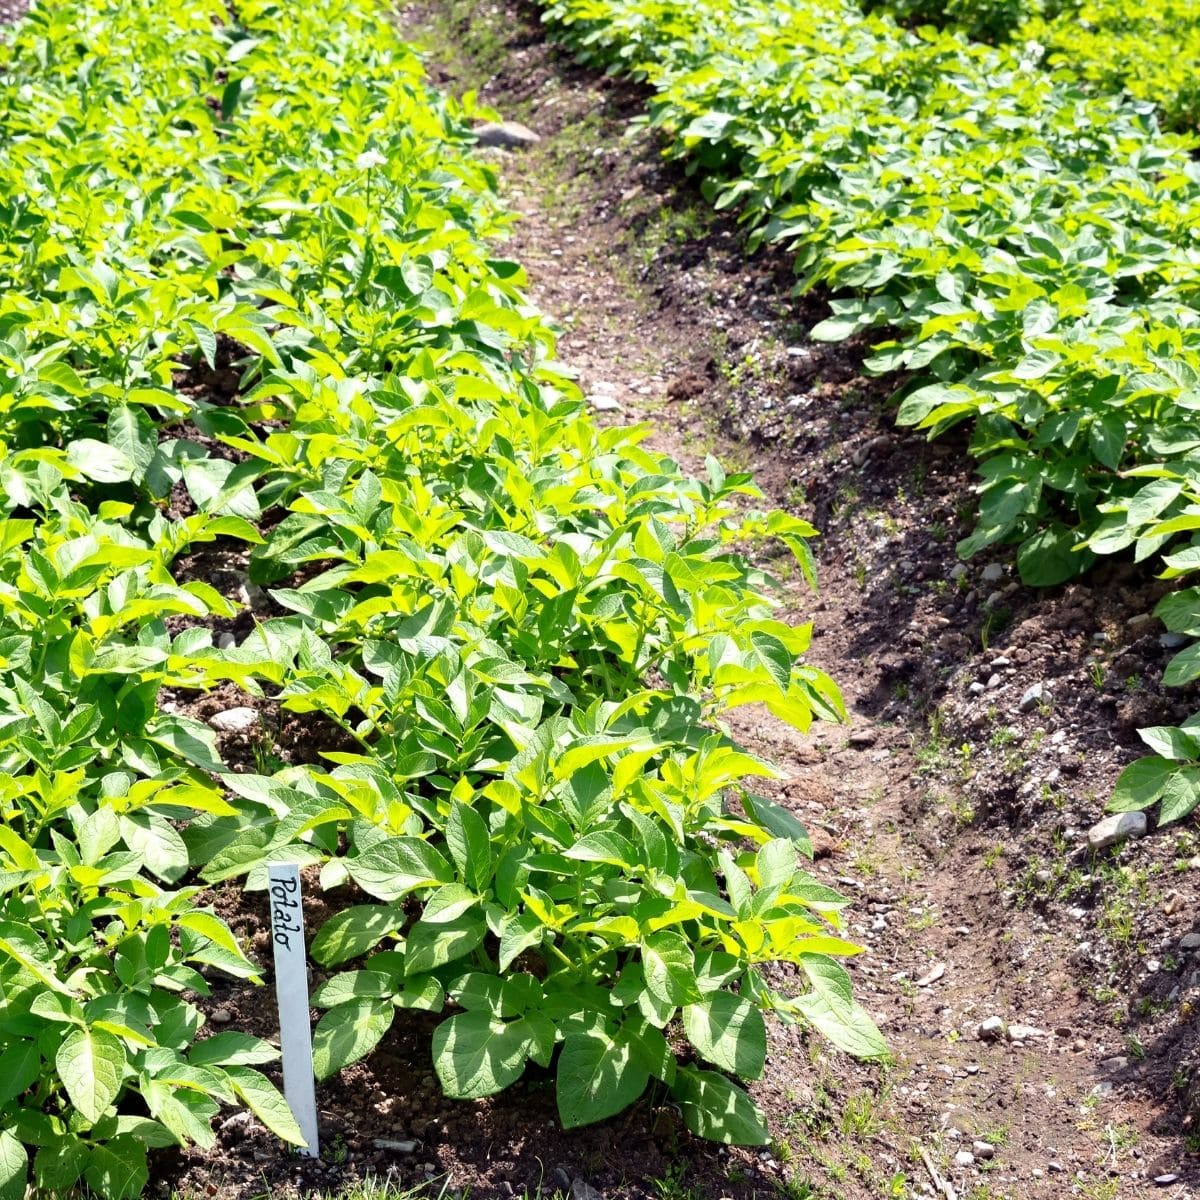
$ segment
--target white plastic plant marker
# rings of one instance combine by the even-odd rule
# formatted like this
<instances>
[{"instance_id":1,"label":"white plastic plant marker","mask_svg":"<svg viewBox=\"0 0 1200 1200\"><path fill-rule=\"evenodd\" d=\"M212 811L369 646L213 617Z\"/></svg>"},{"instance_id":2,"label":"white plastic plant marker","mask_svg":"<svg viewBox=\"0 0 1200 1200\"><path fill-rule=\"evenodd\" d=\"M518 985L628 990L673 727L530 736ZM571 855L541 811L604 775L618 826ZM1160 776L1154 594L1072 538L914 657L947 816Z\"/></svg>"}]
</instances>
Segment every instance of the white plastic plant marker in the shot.
<instances>
[{"instance_id":1,"label":"white plastic plant marker","mask_svg":"<svg viewBox=\"0 0 1200 1200\"><path fill-rule=\"evenodd\" d=\"M274 952L275 980L279 1015L285 1097L308 1146L298 1150L301 1155L317 1158L319 1154L306 953L299 867L295 864L272 863L267 866Z\"/></svg>"}]
</instances>

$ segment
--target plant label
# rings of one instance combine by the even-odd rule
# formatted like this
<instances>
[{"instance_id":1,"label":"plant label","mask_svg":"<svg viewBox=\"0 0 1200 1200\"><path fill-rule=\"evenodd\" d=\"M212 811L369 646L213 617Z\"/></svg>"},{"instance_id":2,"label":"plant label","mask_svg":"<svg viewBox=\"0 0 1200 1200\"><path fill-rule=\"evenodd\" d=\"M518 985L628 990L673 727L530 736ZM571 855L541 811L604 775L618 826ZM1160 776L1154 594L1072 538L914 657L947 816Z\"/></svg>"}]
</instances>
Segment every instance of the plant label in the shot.
<instances>
[{"instance_id":1,"label":"plant label","mask_svg":"<svg viewBox=\"0 0 1200 1200\"><path fill-rule=\"evenodd\" d=\"M285 1098L308 1144L298 1152L311 1158L319 1155L306 953L299 865L273 863L268 865L268 882L274 952L275 980L279 1016Z\"/></svg>"}]
</instances>

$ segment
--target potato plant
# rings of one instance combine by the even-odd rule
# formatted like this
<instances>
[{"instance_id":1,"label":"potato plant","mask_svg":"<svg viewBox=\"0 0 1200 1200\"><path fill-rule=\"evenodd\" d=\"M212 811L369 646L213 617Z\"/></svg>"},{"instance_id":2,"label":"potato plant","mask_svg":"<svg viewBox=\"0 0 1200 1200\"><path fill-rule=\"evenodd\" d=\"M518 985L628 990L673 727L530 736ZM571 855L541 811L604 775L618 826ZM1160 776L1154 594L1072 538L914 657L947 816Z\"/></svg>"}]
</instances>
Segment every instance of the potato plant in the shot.
<instances>
[{"instance_id":1,"label":"potato plant","mask_svg":"<svg viewBox=\"0 0 1200 1200\"><path fill-rule=\"evenodd\" d=\"M1121 93L1155 105L1164 124L1179 131L1195 131L1200 113L1200 90L1191 66L1200 51L1200 14L1192 0L1152 0L1136 7L1116 0L946 0L945 4L924 0L868 0L862 8L886 10L907 25L928 24L962 31L971 37L991 42L1009 42L1030 62L1108 93Z\"/></svg>"},{"instance_id":2,"label":"potato plant","mask_svg":"<svg viewBox=\"0 0 1200 1200\"><path fill-rule=\"evenodd\" d=\"M255 980L258 970L197 889L226 879L260 887L273 859L315 864L337 912L315 935L312 956L331 973L318 991L317 1067L326 1076L368 1053L403 1009L444 1011L431 1054L448 1094L476 1098L513 1084L528 1067L553 1070L564 1124L601 1120L643 1096L670 1096L696 1134L729 1142L764 1142L766 1121L738 1082L763 1073L768 1015L805 1024L848 1052L875 1057L886 1049L836 960L860 949L842 936L843 900L806 870L804 827L751 786L774 769L735 742L723 718L738 705L760 704L798 729L844 716L837 686L804 658L812 630L778 620L774 571L814 578L808 524L781 512L757 512L753 482L710 461L699 479L642 445L645 430L599 427L555 356L552 332L523 296L524 274L495 247L506 223L489 168L470 154L472 104L438 97L382 12L341 0L284 9L273 0L90 1L39 6L14 32L0 76L0 689L3 695L0 851L0 1200L85 1186L112 1200L139 1194L151 1146L210 1141L218 1105L244 1104L286 1141L300 1134L260 1066L276 1056L269 1044L230 1030L207 1038L195 1003L213 970ZM324 730L317 760L261 775L228 769L212 729L160 702L229 683ZM242 602L197 577L185 556L199 546L244 552L269 607L237 645L215 644L212 625Z\"/></svg>"},{"instance_id":3,"label":"potato plant","mask_svg":"<svg viewBox=\"0 0 1200 1200\"><path fill-rule=\"evenodd\" d=\"M977 526L958 548L963 557L1013 543L1022 580L1037 588L1057 585L1084 572L1102 555L1130 552L1182 575L1197 567L1195 454L1200 373L1200 263L1194 237L1200 186L1193 141L1160 132L1149 106L1086 91L1070 77L1033 70L1020 45L987 47L950 30L907 29L881 11L865 15L853 2L720 5L648 0L554 0L544 6L547 21L587 61L630 70L651 84L650 122L663 133L668 154L685 160L717 207L739 209L752 245L775 241L794 249L800 291L822 286L831 293L831 315L811 332L819 340L874 337L868 370L901 373L898 420L935 436L966 422L979 469ZM1190 588L1164 609L1175 630L1200 630L1195 593ZM1197 678L1197 650L1189 646L1167 672L1169 684ZM1199 796L1193 764L1170 778L1187 780L1186 812Z\"/></svg>"}]
</instances>

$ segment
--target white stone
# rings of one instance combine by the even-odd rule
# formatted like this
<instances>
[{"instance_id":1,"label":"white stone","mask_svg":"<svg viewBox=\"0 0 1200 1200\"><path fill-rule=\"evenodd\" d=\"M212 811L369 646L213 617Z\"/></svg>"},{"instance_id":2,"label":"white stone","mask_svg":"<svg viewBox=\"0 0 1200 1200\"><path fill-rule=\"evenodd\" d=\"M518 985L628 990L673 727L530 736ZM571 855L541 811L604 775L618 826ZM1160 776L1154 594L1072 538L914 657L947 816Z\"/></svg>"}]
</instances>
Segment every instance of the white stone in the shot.
<instances>
[{"instance_id":1,"label":"white stone","mask_svg":"<svg viewBox=\"0 0 1200 1200\"><path fill-rule=\"evenodd\" d=\"M982 1040L997 1040L1003 1036L1005 1028L1003 1020L997 1016L986 1018L977 1028L978 1037Z\"/></svg>"},{"instance_id":2,"label":"white stone","mask_svg":"<svg viewBox=\"0 0 1200 1200\"><path fill-rule=\"evenodd\" d=\"M219 732L230 733L245 733L261 724L261 717L257 710L246 706L241 706L215 713L208 719L208 723L211 727Z\"/></svg>"},{"instance_id":3,"label":"white stone","mask_svg":"<svg viewBox=\"0 0 1200 1200\"><path fill-rule=\"evenodd\" d=\"M1144 812L1127 812L1112 815L1095 824L1087 833L1087 842L1090 849L1099 850L1123 841L1130 837L1137 838L1145 836L1147 829L1147 819Z\"/></svg>"},{"instance_id":4,"label":"white stone","mask_svg":"<svg viewBox=\"0 0 1200 1200\"><path fill-rule=\"evenodd\" d=\"M1040 1038L1048 1036L1045 1031L1029 1025L1014 1023L1007 1028L1007 1035L1011 1041L1022 1041Z\"/></svg>"},{"instance_id":5,"label":"white stone","mask_svg":"<svg viewBox=\"0 0 1200 1200\"><path fill-rule=\"evenodd\" d=\"M480 145L490 147L497 147L509 149L526 149L540 142L541 138L536 132L517 122L506 121L495 123L487 123L476 127L473 131Z\"/></svg>"}]
</instances>

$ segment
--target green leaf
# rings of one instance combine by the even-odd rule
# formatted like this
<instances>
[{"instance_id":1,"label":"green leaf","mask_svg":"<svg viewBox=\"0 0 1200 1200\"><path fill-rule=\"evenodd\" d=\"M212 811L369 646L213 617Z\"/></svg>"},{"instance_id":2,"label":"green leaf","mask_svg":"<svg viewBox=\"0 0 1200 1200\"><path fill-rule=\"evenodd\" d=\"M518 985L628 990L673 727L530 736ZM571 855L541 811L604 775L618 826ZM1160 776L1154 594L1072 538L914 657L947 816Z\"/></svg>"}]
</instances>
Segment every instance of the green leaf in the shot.
<instances>
[{"instance_id":1,"label":"green leaf","mask_svg":"<svg viewBox=\"0 0 1200 1200\"><path fill-rule=\"evenodd\" d=\"M153 459L157 448L157 432L153 423L143 409L118 404L110 413L107 426L108 443L134 466L133 478L140 480Z\"/></svg>"},{"instance_id":2,"label":"green leaf","mask_svg":"<svg viewBox=\"0 0 1200 1200\"><path fill-rule=\"evenodd\" d=\"M391 1026L396 1010L390 1002L382 999L364 998L345 1003L326 1012L319 1021L313 1036L313 1057L315 1073L318 1079L325 1079L347 1066L358 1061L372 1050Z\"/></svg>"},{"instance_id":3,"label":"green leaf","mask_svg":"<svg viewBox=\"0 0 1200 1200\"><path fill-rule=\"evenodd\" d=\"M374 905L357 905L342 910L324 923L312 941L310 952L313 959L324 966L332 966L360 956L374 948L381 940L401 927L405 919L403 909Z\"/></svg>"},{"instance_id":4,"label":"green leaf","mask_svg":"<svg viewBox=\"0 0 1200 1200\"><path fill-rule=\"evenodd\" d=\"M755 867L758 873L760 886L764 889L783 889L789 885L797 869L796 847L789 839L773 839L762 846L758 851L755 858Z\"/></svg>"},{"instance_id":5,"label":"green leaf","mask_svg":"<svg viewBox=\"0 0 1200 1200\"><path fill-rule=\"evenodd\" d=\"M475 810L455 799L452 805L446 829L446 843L461 878L468 888L476 892L482 892L490 885L493 869L490 838L487 827L482 818Z\"/></svg>"},{"instance_id":6,"label":"green leaf","mask_svg":"<svg viewBox=\"0 0 1200 1200\"><path fill-rule=\"evenodd\" d=\"M1107 806L1108 810L1114 812L1143 810L1153 804L1162 794L1169 780L1180 769L1175 762L1156 756L1148 756L1134 762L1125 768L1118 777L1112 796Z\"/></svg>"},{"instance_id":7,"label":"green leaf","mask_svg":"<svg viewBox=\"0 0 1200 1200\"><path fill-rule=\"evenodd\" d=\"M761 1011L745 997L724 992L716 992L705 997L701 1002L684 1007L682 1014L684 1029L690 1042L702 1056L722 1069L747 1079L759 1079L764 1067L767 1044L765 1023Z\"/></svg>"},{"instance_id":8,"label":"green leaf","mask_svg":"<svg viewBox=\"0 0 1200 1200\"><path fill-rule=\"evenodd\" d=\"M1163 676L1163 683L1167 686L1184 686L1200 677L1200 641L1185 648L1175 655L1168 664Z\"/></svg>"},{"instance_id":9,"label":"green leaf","mask_svg":"<svg viewBox=\"0 0 1200 1200\"><path fill-rule=\"evenodd\" d=\"M1081 574L1094 564L1097 556L1089 550L1075 550L1081 541L1077 532L1060 526L1055 526L1043 530L1022 542L1017 553L1018 569L1023 583L1032 587L1049 587L1058 585Z\"/></svg>"},{"instance_id":10,"label":"green leaf","mask_svg":"<svg viewBox=\"0 0 1200 1200\"><path fill-rule=\"evenodd\" d=\"M601 830L586 835L563 853L566 858L579 861L598 862L625 867L630 867L637 863L639 859L636 849L628 839L615 831Z\"/></svg>"},{"instance_id":11,"label":"green leaf","mask_svg":"<svg viewBox=\"0 0 1200 1200\"><path fill-rule=\"evenodd\" d=\"M40 1146L34 1159L34 1177L38 1193L53 1197L69 1195L85 1170L89 1157L89 1146L78 1138L69 1135ZM22 1188L17 1197L24 1197L24 1179L22 1179ZM0 1200L4 1200L6 1194L0 1185Z\"/></svg>"},{"instance_id":12,"label":"green leaf","mask_svg":"<svg viewBox=\"0 0 1200 1200\"><path fill-rule=\"evenodd\" d=\"M541 921L532 913L526 909L518 913L509 913L505 915L500 932L499 968L502 972L507 971L517 957L526 950L541 944L545 931Z\"/></svg>"},{"instance_id":13,"label":"green leaf","mask_svg":"<svg viewBox=\"0 0 1200 1200\"><path fill-rule=\"evenodd\" d=\"M377 843L362 854L345 860L347 869L352 879L365 891L376 898L389 901L398 899L419 888L454 881L455 873L449 862L432 846L419 838L404 837L390 839Z\"/></svg>"},{"instance_id":14,"label":"green leaf","mask_svg":"<svg viewBox=\"0 0 1200 1200\"><path fill-rule=\"evenodd\" d=\"M1200 588L1188 587L1164 596L1154 608L1154 615L1160 619L1169 630L1194 636L1200 636Z\"/></svg>"},{"instance_id":15,"label":"green leaf","mask_svg":"<svg viewBox=\"0 0 1200 1200\"><path fill-rule=\"evenodd\" d=\"M1200 802L1200 774L1195 769L1180 768L1168 781L1161 796L1158 818L1158 825L1163 826L1181 819L1191 813Z\"/></svg>"},{"instance_id":16,"label":"green leaf","mask_svg":"<svg viewBox=\"0 0 1200 1200\"><path fill-rule=\"evenodd\" d=\"M687 1127L698 1136L731 1145L766 1145L770 1139L765 1119L748 1094L721 1075L688 1067L680 1067L671 1093L679 1105Z\"/></svg>"},{"instance_id":17,"label":"green leaf","mask_svg":"<svg viewBox=\"0 0 1200 1200\"><path fill-rule=\"evenodd\" d=\"M243 1066L231 1066L226 1069L226 1073L236 1093L267 1129L289 1144L300 1146L308 1145L284 1097L266 1077L259 1072Z\"/></svg>"},{"instance_id":18,"label":"green leaf","mask_svg":"<svg viewBox=\"0 0 1200 1200\"><path fill-rule=\"evenodd\" d=\"M133 479L138 470L136 464L116 447L94 439L84 438L71 442L67 448L66 461L87 478L95 482L107 484L122 483Z\"/></svg>"},{"instance_id":19,"label":"green leaf","mask_svg":"<svg viewBox=\"0 0 1200 1200\"><path fill-rule=\"evenodd\" d=\"M448 921L419 920L411 927L406 938L405 961L406 976L428 972L471 953L482 943L487 931L485 920L477 911L467 911Z\"/></svg>"},{"instance_id":20,"label":"green leaf","mask_svg":"<svg viewBox=\"0 0 1200 1200\"><path fill-rule=\"evenodd\" d=\"M103 1144L93 1145L84 1174L88 1186L106 1200L134 1200L142 1194L148 1181L148 1172L145 1146L132 1136L120 1135Z\"/></svg>"},{"instance_id":21,"label":"green leaf","mask_svg":"<svg viewBox=\"0 0 1200 1200\"><path fill-rule=\"evenodd\" d=\"M778 638L763 632L752 632L750 638L758 659L780 691L786 693L790 685L793 657L786 647Z\"/></svg>"},{"instance_id":22,"label":"green leaf","mask_svg":"<svg viewBox=\"0 0 1200 1200\"><path fill-rule=\"evenodd\" d=\"M824 955L800 954L800 963L813 985L813 990L796 998L793 1003L797 1010L823 1035L839 1049L861 1058L878 1058L887 1054L886 1044L869 1015L852 997L849 974L838 964Z\"/></svg>"},{"instance_id":23,"label":"green leaf","mask_svg":"<svg viewBox=\"0 0 1200 1200\"><path fill-rule=\"evenodd\" d=\"M75 1028L59 1046L55 1059L57 1072L73 1105L87 1122L93 1124L100 1119L119 1094L127 1062L124 1046L118 1038L104 1030Z\"/></svg>"},{"instance_id":24,"label":"green leaf","mask_svg":"<svg viewBox=\"0 0 1200 1200\"><path fill-rule=\"evenodd\" d=\"M238 1031L227 1030L216 1034L194 1044L188 1053L188 1061L195 1066L215 1065L220 1066L251 1065L277 1061L281 1052L270 1043L260 1038Z\"/></svg>"},{"instance_id":25,"label":"green leaf","mask_svg":"<svg viewBox=\"0 0 1200 1200\"><path fill-rule=\"evenodd\" d=\"M1138 729L1138 736L1157 756L1174 761L1195 761L1200 755L1200 743L1183 728L1160 726Z\"/></svg>"},{"instance_id":26,"label":"green leaf","mask_svg":"<svg viewBox=\"0 0 1200 1200\"><path fill-rule=\"evenodd\" d=\"M748 817L763 828L775 838L786 838L798 844L799 851L812 859L812 846L807 830L800 820L785 808L765 797L749 793L742 793L742 805Z\"/></svg>"},{"instance_id":27,"label":"green leaf","mask_svg":"<svg viewBox=\"0 0 1200 1200\"><path fill-rule=\"evenodd\" d=\"M0 1200L24 1200L29 1167L26 1149L17 1138L7 1130L0 1130Z\"/></svg>"},{"instance_id":28,"label":"green leaf","mask_svg":"<svg viewBox=\"0 0 1200 1200\"><path fill-rule=\"evenodd\" d=\"M188 849L177 829L164 818L143 812L137 812L119 817L121 834L127 846L138 853L149 871L163 881L169 883L177 882L189 869Z\"/></svg>"},{"instance_id":29,"label":"green leaf","mask_svg":"<svg viewBox=\"0 0 1200 1200\"><path fill-rule=\"evenodd\" d=\"M568 1129L602 1120L621 1111L641 1096L650 1078L648 1069L629 1042L619 1043L602 1031L568 1035L564 1041L560 1052L556 1080L556 1096L561 1123Z\"/></svg>"},{"instance_id":30,"label":"green leaf","mask_svg":"<svg viewBox=\"0 0 1200 1200\"><path fill-rule=\"evenodd\" d=\"M1127 431L1124 417L1119 413L1110 413L1092 422L1088 430L1089 443L1099 462L1111 469L1116 470L1120 463Z\"/></svg>"},{"instance_id":31,"label":"green leaf","mask_svg":"<svg viewBox=\"0 0 1200 1200\"><path fill-rule=\"evenodd\" d=\"M679 934L663 931L646 937L642 949L642 965L647 989L661 1003L672 1005L696 1003L702 998L696 979L694 954L688 944Z\"/></svg>"},{"instance_id":32,"label":"green leaf","mask_svg":"<svg viewBox=\"0 0 1200 1200\"><path fill-rule=\"evenodd\" d=\"M312 1005L322 1008L333 1008L351 1001L361 999L378 999L389 998L396 989L391 976L382 972L370 970L360 970L340 973L327 980L312 993Z\"/></svg>"},{"instance_id":33,"label":"green leaf","mask_svg":"<svg viewBox=\"0 0 1200 1200\"><path fill-rule=\"evenodd\" d=\"M20 1095L39 1078L42 1068L42 1057L35 1041L20 1041L9 1045L0 1056L0 1107Z\"/></svg>"},{"instance_id":34,"label":"green leaf","mask_svg":"<svg viewBox=\"0 0 1200 1200\"><path fill-rule=\"evenodd\" d=\"M497 1093L520 1078L525 1068L528 1040L516 1023L495 1020L480 1010L456 1014L438 1025L433 1034L433 1056L435 1069L447 1095L456 1098L479 1098Z\"/></svg>"}]
</instances>

